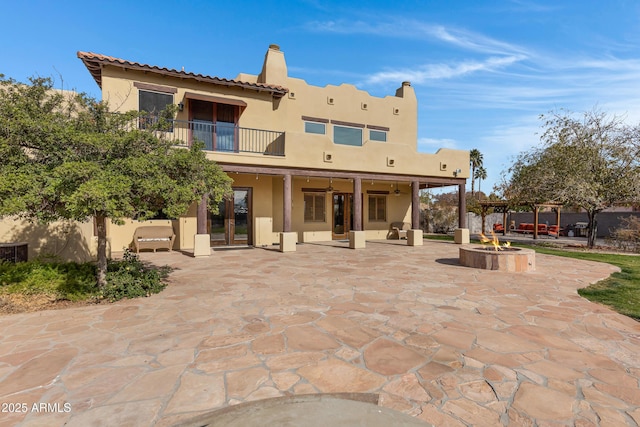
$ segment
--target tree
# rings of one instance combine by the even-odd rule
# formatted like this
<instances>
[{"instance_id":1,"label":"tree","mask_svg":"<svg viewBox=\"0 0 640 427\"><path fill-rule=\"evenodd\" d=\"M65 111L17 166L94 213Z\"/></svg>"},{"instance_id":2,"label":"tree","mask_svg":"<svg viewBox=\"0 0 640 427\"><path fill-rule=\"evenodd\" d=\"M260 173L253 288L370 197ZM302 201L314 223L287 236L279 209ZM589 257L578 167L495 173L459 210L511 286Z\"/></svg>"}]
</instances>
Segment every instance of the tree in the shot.
<instances>
[{"instance_id":1,"label":"tree","mask_svg":"<svg viewBox=\"0 0 640 427\"><path fill-rule=\"evenodd\" d=\"M509 170L510 177L503 187L505 197L514 201L540 203L552 201L568 205L575 205L585 210L588 216L588 247L594 247L597 230L597 213L618 203L637 203L640 199L640 127L627 126L620 117L611 116L596 110L584 113L581 118L562 110L542 116L544 131L541 137L541 145L519 155Z\"/></svg>"},{"instance_id":2,"label":"tree","mask_svg":"<svg viewBox=\"0 0 640 427\"><path fill-rule=\"evenodd\" d=\"M480 151L476 149L472 149L470 152L470 158L471 176L472 180L471 187L471 194L473 198L475 192L474 187L475 189L476 169L479 167L483 166L483 156Z\"/></svg>"},{"instance_id":3,"label":"tree","mask_svg":"<svg viewBox=\"0 0 640 427\"><path fill-rule=\"evenodd\" d=\"M457 227L458 219L458 203L459 199L457 191L452 192L433 194L428 193L430 202L427 210L425 213L431 226L433 232L438 233L447 233L452 231Z\"/></svg>"},{"instance_id":4,"label":"tree","mask_svg":"<svg viewBox=\"0 0 640 427\"><path fill-rule=\"evenodd\" d=\"M486 180L487 178L487 172L484 166L479 166L476 170L473 178L478 180L478 193L481 193L480 185L482 180Z\"/></svg>"},{"instance_id":5,"label":"tree","mask_svg":"<svg viewBox=\"0 0 640 427\"><path fill-rule=\"evenodd\" d=\"M48 222L60 219L84 221L94 217L98 234L97 281L100 288L106 284L106 229L107 219L120 224L124 218L146 219L160 210L173 219L185 213L190 205L209 193L209 208L215 212L220 201L230 190L230 180L215 163L207 159L201 145L196 143L189 149L176 147L171 141L156 136L157 130L168 124L161 119L155 127L139 131L136 125L139 113L114 114L109 112L107 104L84 95L65 94L53 88L51 78L32 78L27 86L0 76L0 216L15 215L33 222Z\"/></svg>"}]
</instances>

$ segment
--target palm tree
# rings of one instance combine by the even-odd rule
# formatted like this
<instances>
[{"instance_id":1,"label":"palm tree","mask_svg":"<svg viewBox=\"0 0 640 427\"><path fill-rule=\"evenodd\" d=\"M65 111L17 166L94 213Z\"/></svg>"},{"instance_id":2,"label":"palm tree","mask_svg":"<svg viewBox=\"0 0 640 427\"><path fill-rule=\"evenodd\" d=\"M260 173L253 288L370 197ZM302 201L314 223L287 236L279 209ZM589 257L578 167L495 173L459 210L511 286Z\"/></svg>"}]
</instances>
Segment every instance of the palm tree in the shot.
<instances>
[{"instance_id":1,"label":"palm tree","mask_svg":"<svg viewBox=\"0 0 640 427\"><path fill-rule=\"evenodd\" d=\"M476 176L476 169L483 166L483 156L481 152L477 149L471 149L470 152L470 156L471 176L472 180L471 191L473 197L475 192L474 187Z\"/></svg>"},{"instance_id":2,"label":"palm tree","mask_svg":"<svg viewBox=\"0 0 640 427\"><path fill-rule=\"evenodd\" d=\"M487 176L487 172L485 168L482 166L478 166L475 172L473 177L478 180L478 190L479 194L481 192L480 187L481 182L482 180L486 180Z\"/></svg>"}]
</instances>

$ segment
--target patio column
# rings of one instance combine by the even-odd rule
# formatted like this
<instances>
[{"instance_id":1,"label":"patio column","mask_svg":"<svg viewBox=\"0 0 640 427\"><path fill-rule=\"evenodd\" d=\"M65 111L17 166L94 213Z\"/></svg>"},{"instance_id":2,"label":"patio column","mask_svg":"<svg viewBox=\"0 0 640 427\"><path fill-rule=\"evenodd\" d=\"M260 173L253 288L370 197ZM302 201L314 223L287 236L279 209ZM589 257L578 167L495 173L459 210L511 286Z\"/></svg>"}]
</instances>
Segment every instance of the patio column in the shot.
<instances>
[{"instance_id":1,"label":"patio column","mask_svg":"<svg viewBox=\"0 0 640 427\"><path fill-rule=\"evenodd\" d=\"M415 230L420 229L420 208L419 189L419 185L420 185L419 181L413 181L412 184L412 224L411 228Z\"/></svg>"},{"instance_id":2,"label":"patio column","mask_svg":"<svg viewBox=\"0 0 640 427\"><path fill-rule=\"evenodd\" d=\"M210 235L208 234L207 225L208 201L209 195L205 193L197 206L197 230L194 236L193 256L197 258L210 256L211 252L210 245Z\"/></svg>"},{"instance_id":3,"label":"patio column","mask_svg":"<svg viewBox=\"0 0 640 427\"><path fill-rule=\"evenodd\" d=\"M539 214L539 206L535 205L534 208L534 224L533 239L537 239L538 237Z\"/></svg>"},{"instance_id":4,"label":"patio column","mask_svg":"<svg viewBox=\"0 0 640 427\"><path fill-rule=\"evenodd\" d=\"M291 231L291 219L292 197L292 178L290 173L284 174L283 193L283 232L287 233Z\"/></svg>"},{"instance_id":5,"label":"patio column","mask_svg":"<svg viewBox=\"0 0 640 427\"><path fill-rule=\"evenodd\" d=\"M209 195L208 193L203 195L201 200L197 206L197 233L202 235L207 234L207 215L208 209L207 204Z\"/></svg>"},{"instance_id":6,"label":"patio column","mask_svg":"<svg viewBox=\"0 0 640 427\"><path fill-rule=\"evenodd\" d=\"M466 219L466 198L465 200L466 192L466 187L465 183L461 183L458 190L459 196L459 203L458 207L459 211L459 228L467 228Z\"/></svg>"},{"instance_id":7,"label":"patio column","mask_svg":"<svg viewBox=\"0 0 640 427\"><path fill-rule=\"evenodd\" d=\"M362 222L362 186L360 177L355 177L353 181L353 198L354 212L353 223L354 231L363 231Z\"/></svg>"}]
</instances>

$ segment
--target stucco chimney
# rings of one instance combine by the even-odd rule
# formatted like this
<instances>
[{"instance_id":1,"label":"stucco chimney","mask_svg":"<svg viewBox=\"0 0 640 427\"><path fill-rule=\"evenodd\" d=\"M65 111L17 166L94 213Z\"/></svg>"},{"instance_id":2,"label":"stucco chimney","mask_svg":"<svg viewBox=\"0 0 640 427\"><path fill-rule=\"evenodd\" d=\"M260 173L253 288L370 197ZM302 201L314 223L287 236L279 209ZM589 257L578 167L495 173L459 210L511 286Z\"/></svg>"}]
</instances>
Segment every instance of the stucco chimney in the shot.
<instances>
[{"instance_id":1,"label":"stucco chimney","mask_svg":"<svg viewBox=\"0 0 640 427\"><path fill-rule=\"evenodd\" d=\"M271 44L268 49L265 57L261 73L258 77L257 82L262 83L284 86L286 86L287 76L288 76L287 67L283 52L281 51L279 46L275 44Z\"/></svg>"},{"instance_id":2,"label":"stucco chimney","mask_svg":"<svg viewBox=\"0 0 640 427\"><path fill-rule=\"evenodd\" d=\"M402 81L402 86L396 90L396 92L395 96L398 97L407 98L411 97L414 98L416 97L415 92L409 81L404 81L403 83Z\"/></svg>"}]
</instances>

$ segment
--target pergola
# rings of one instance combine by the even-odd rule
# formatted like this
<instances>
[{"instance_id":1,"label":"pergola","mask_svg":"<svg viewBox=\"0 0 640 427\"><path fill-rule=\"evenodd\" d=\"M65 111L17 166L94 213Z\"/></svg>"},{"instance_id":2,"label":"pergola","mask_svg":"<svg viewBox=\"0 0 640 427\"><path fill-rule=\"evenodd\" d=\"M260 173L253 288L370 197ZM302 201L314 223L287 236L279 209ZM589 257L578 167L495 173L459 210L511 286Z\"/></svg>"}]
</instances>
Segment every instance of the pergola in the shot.
<instances>
[{"instance_id":1,"label":"pergola","mask_svg":"<svg viewBox=\"0 0 640 427\"><path fill-rule=\"evenodd\" d=\"M562 204L554 202L539 203L531 202L498 201L493 201L487 200L478 202L481 207L482 231L484 232L485 228L486 218L489 209L493 208L495 212L503 214L503 235L506 235L507 230L506 223L507 212L512 208L519 207L528 207L532 209L534 213L534 218L533 239L537 239L538 237L539 214L540 208L550 207L556 214L556 224L559 229L560 223L560 209ZM559 233L556 234L556 240L559 236Z\"/></svg>"}]
</instances>

